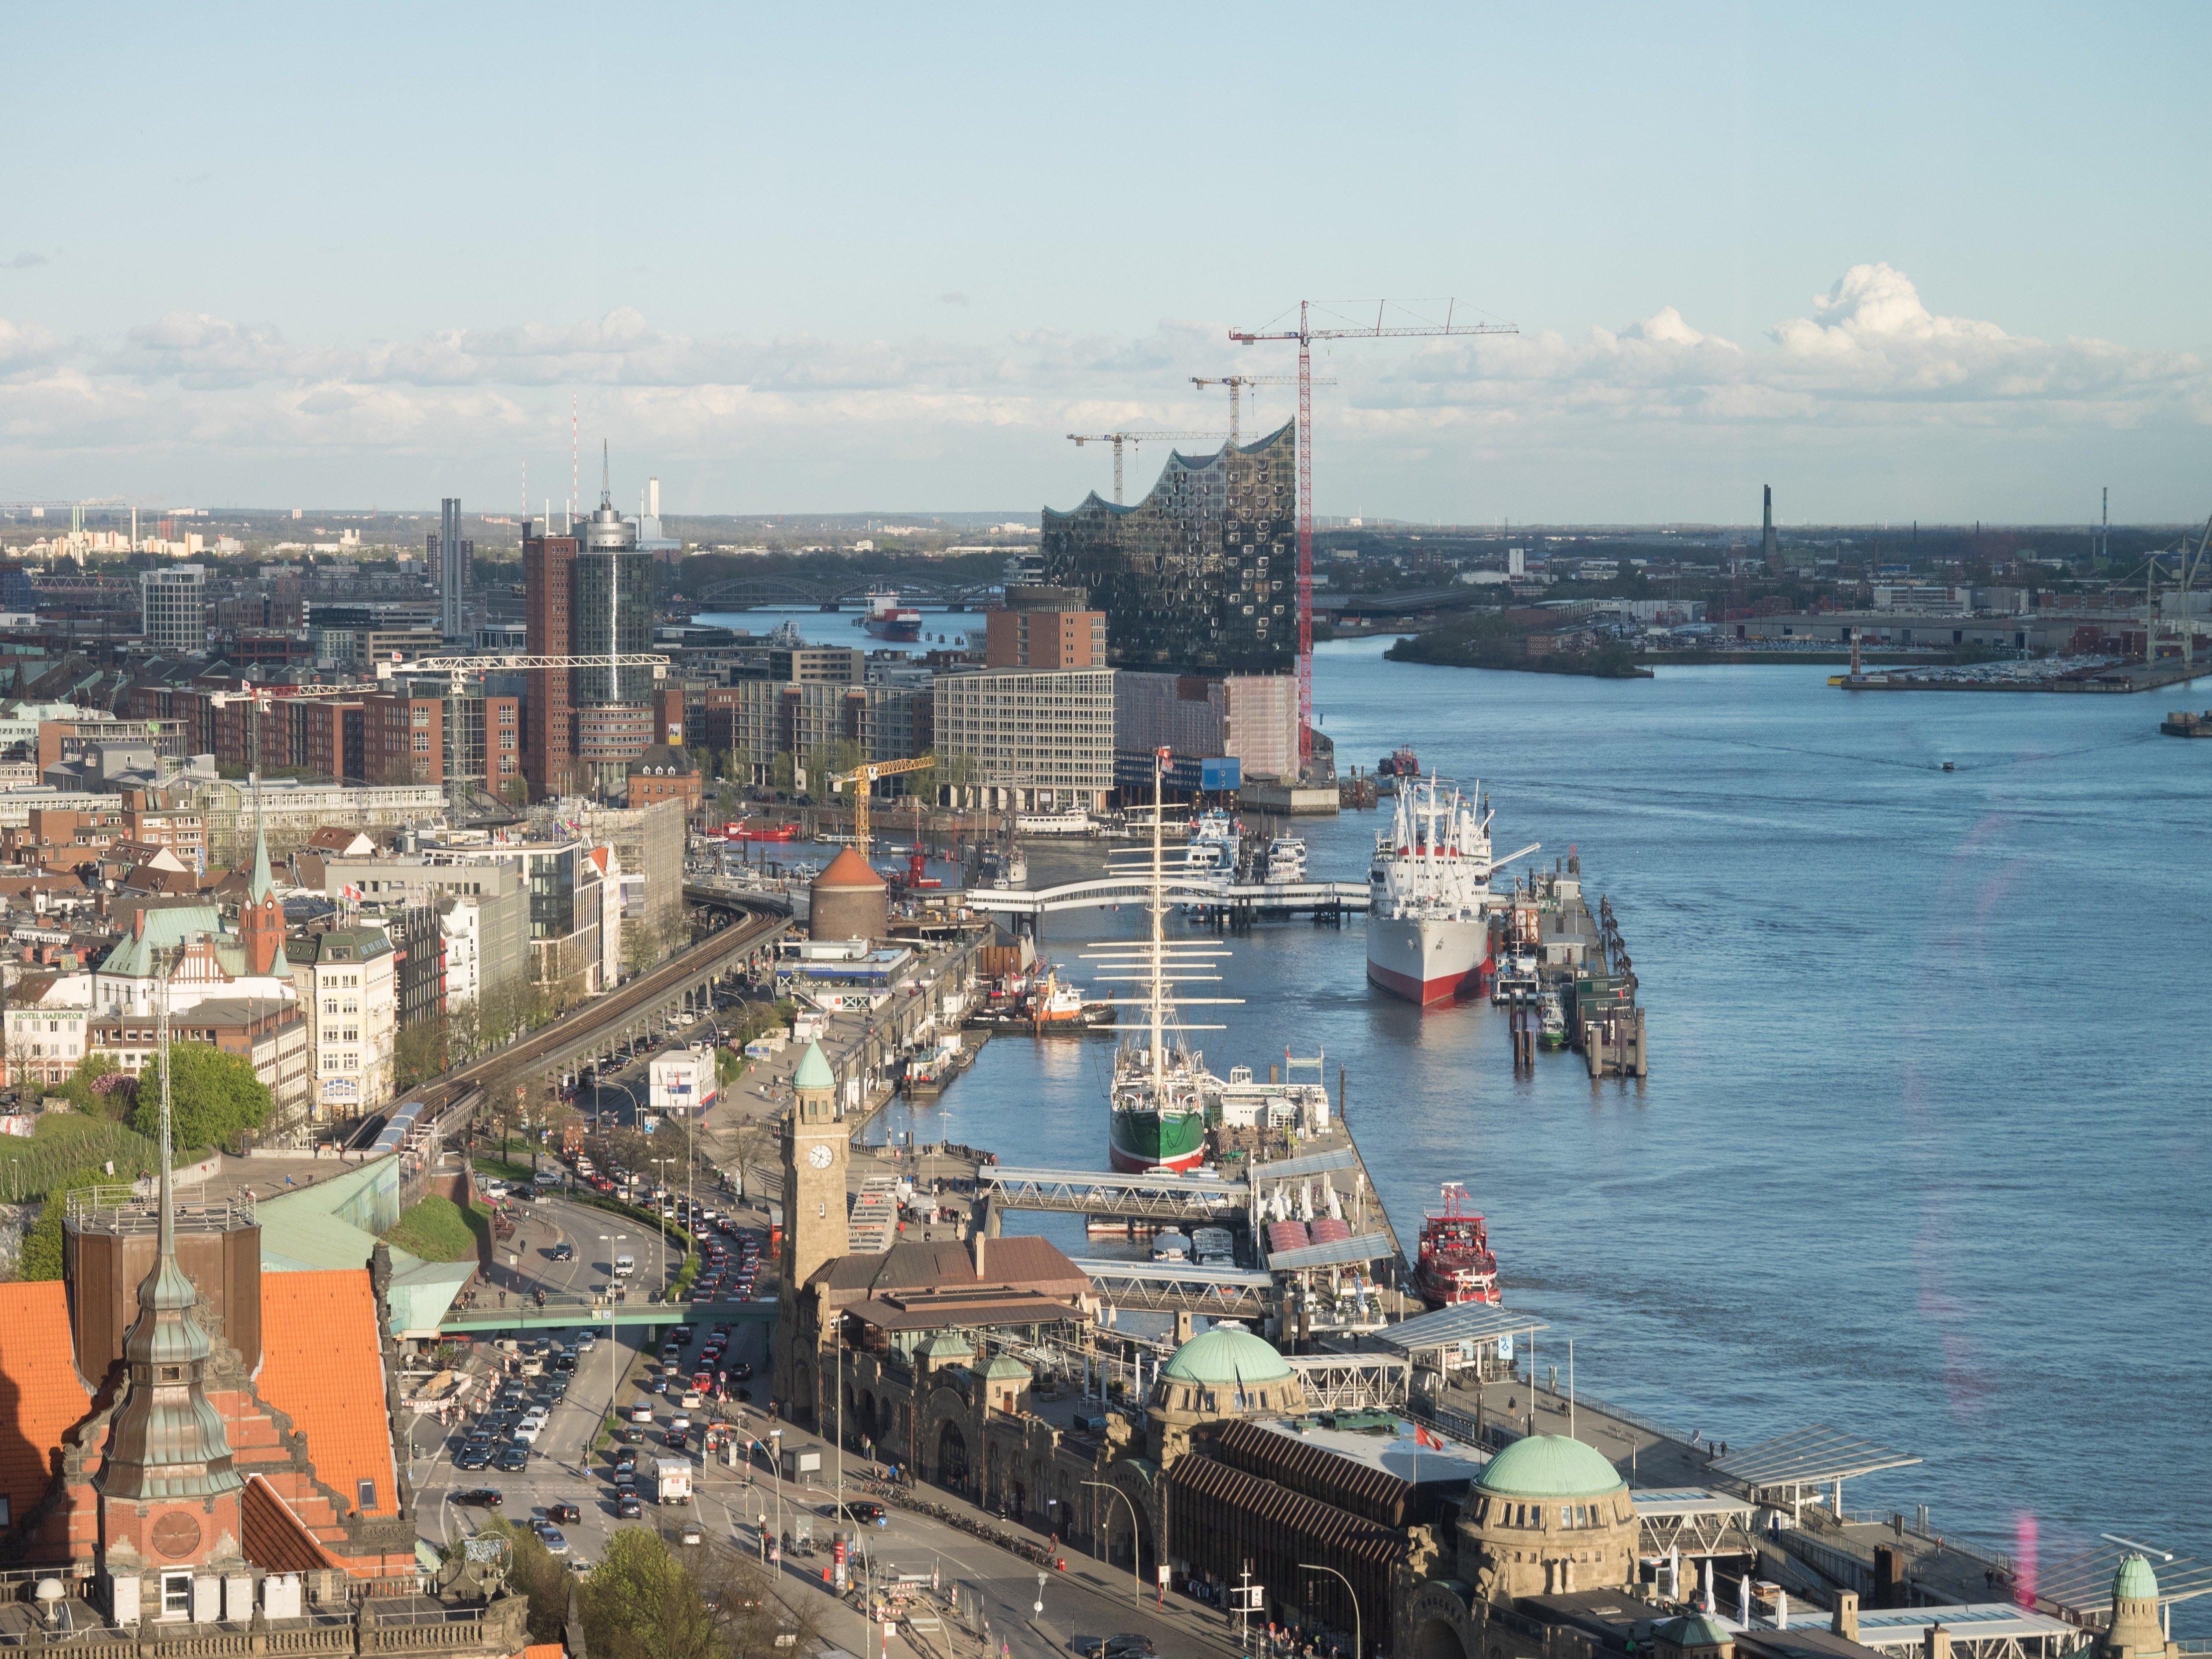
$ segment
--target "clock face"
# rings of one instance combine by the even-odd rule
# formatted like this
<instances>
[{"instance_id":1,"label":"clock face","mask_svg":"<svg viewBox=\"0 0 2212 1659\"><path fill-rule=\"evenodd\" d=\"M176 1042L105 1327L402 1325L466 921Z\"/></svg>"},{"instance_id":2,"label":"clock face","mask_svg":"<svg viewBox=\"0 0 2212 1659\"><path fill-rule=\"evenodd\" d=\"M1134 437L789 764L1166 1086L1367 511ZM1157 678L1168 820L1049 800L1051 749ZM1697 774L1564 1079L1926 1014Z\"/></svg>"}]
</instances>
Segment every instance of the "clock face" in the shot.
<instances>
[{"instance_id":1,"label":"clock face","mask_svg":"<svg viewBox=\"0 0 2212 1659\"><path fill-rule=\"evenodd\" d=\"M834 1157L833 1150L825 1144L816 1144L808 1152L808 1161L817 1170L827 1170L831 1164Z\"/></svg>"},{"instance_id":2,"label":"clock face","mask_svg":"<svg viewBox=\"0 0 2212 1659\"><path fill-rule=\"evenodd\" d=\"M201 1542L203 1533L199 1523L190 1516L173 1512L162 1516L151 1529L151 1542L159 1553L172 1559L185 1556L196 1549Z\"/></svg>"}]
</instances>

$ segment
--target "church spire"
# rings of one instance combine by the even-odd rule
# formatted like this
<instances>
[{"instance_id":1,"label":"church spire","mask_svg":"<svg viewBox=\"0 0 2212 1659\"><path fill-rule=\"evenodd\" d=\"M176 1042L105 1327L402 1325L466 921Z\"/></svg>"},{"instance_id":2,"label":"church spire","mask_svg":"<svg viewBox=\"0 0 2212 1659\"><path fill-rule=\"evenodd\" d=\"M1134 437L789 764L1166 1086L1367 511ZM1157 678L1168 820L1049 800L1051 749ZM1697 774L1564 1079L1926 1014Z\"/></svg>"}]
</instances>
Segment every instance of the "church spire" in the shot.
<instances>
[{"instance_id":1,"label":"church spire","mask_svg":"<svg viewBox=\"0 0 2212 1659\"><path fill-rule=\"evenodd\" d=\"M247 890L248 898L257 903L267 900L273 891L273 878L259 807L258 787L256 792L256 841L252 869Z\"/></svg>"},{"instance_id":2,"label":"church spire","mask_svg":"<svg viewBox=\"0 0 2212 1659\"><path fill-rule=\"evenodd\" d=\"M244 1484L234 1468L223 1421L204 1393L204 1373L212 1344L193 1316L198 1292L176 1260L169 1053L169 976L164 972L157 1036L161 1063L159 1237L155 1265L137 1287L138 1315L122 1344L128 1389L116 1414L98 1486L108 1499L208 1498L236 1490Z\"/></svg>"}]
</instances>

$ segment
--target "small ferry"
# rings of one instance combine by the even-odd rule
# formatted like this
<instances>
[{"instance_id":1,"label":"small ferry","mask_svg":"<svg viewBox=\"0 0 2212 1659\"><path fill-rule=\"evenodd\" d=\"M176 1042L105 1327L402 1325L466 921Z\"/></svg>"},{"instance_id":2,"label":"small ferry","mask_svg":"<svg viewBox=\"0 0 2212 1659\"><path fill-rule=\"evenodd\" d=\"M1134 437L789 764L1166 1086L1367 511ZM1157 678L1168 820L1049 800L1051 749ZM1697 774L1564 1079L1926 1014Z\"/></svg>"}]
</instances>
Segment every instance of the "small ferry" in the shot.
<instances>
[{"instance_id":1,"label":"small ferry","mask_svg":"<svg viewBox=\"0 0 2212 1659\"><path fill-rule=\"evenodd\" d=\"M1484 1216L1470 1209L1464 1183L1447 1182L1442 1188L1441 1207L1425 1214L1420 1233L1416 1280L1420 1293L1431 1306L1442 1308L1471 1302L1495 1305L1503 1301L1498 1281L1498 1261L1489 1245Z\"/></svg>"}]
</instances>

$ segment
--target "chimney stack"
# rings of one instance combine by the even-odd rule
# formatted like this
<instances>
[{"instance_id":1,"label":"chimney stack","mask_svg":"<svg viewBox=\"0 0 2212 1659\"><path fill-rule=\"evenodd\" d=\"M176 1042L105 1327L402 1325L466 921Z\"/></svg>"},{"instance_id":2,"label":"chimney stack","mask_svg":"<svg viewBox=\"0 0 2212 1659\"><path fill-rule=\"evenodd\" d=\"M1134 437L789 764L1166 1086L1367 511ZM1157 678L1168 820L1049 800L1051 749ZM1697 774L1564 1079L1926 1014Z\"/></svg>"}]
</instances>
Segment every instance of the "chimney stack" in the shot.
<instances>
[{"instance_id":1,"label":"chimney stack","mask_svg":"<svg viewBox=\"0 0 2212 1659\"><path fill-rule=\"evenodd\" d=\"M1859 1596L1855 1591L1838 1591L1831 1632L1844 1639L1856 1643L1859 1640Z\"/></svg>"},{"instance_id":2,"label":"chimney stack","mask_svg":"<svg viewBox=\"0 0 2212 1659\"><path fill-rule=\"evenodd\" d=\"M974 1271L980 1280L984 1276L986 1260L986 1241L982 1218L979 1215L973 1220L972 1247Z\"/></svg>"}]
</instances>

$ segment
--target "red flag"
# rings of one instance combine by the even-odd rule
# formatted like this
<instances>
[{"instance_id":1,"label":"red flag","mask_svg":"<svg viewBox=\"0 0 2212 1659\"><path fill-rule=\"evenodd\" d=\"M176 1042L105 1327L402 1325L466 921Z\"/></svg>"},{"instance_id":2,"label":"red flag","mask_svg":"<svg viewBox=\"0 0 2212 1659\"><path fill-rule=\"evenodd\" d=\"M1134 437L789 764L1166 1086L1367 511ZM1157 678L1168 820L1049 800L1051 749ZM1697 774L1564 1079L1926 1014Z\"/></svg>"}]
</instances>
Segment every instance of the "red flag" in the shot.
<instances>
[{"instance_id":1,"label":"red flag","mask_svg":"<svg viewBox=\"0 0 2212 1659\"><path fill-rule=\"evenodd\" d=\"M1443 1449L1444 1443L1424 1426L1417 1424L1415 1427L1417 1445L1433 1449Z\"/></svg>"}]
</instances>

